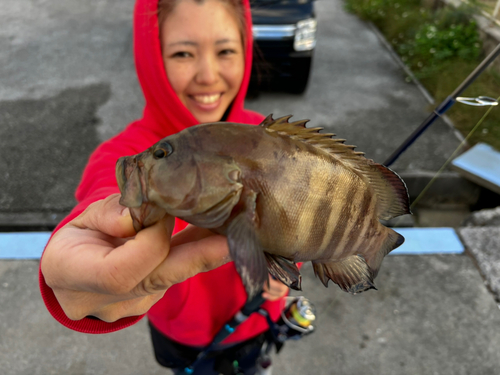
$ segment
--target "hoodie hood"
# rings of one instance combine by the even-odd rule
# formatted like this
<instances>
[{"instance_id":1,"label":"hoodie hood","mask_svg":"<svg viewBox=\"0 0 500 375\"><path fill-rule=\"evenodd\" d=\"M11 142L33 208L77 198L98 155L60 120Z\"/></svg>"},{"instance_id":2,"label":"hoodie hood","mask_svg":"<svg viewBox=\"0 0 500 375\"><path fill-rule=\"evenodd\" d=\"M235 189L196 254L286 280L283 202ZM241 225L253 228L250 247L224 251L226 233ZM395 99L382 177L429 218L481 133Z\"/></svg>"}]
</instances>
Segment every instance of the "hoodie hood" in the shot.
<instances>
[{"instance_id":1,"label":"hoodie hood","mask_svg":"<svg viewBox=\"0 0 500 375\"><path fill-rule=\"evenodd\" d=\"M143 121L147 121L149 127L162 137L172 134L199 123L179 99L169 82L164 68L161 50L157 13L158 7L158 0L137 0L134 12L134 54L137 73L144 95L146 103ZM246 31L245 62L244 74L241 86L234 100L229 114L227 118L227 122L249 122L249 114L252 112L243 110L244 101L251 73L252 57L252 26L249 0L242 0L245 9ZM259 119L253 119L253 123Z\"/></svg>"}]
</instances>

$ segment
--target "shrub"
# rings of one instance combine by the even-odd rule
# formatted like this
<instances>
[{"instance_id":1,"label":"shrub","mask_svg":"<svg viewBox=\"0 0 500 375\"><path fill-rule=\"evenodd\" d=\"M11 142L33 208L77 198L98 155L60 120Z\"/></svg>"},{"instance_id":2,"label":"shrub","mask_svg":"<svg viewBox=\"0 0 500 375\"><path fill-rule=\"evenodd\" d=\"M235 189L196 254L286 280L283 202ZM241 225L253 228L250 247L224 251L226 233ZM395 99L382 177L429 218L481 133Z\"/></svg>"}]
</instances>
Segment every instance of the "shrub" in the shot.
<instances>
[{"instance_id":1,"label":"shrub","mask_svg":"<svg viewBox=\"0 0 500 375\"><path fill-rule=\"evenodd\" d=\"M472 17L476 8L462 6L458 8L448 7L436 9L437 0L345 0L346 9L356 14L363 19L373 22L431 94L439 104L469 75L482 59L482 45L476 23ZM447 113L452 119L456 127L466 136L487 109L459 104L455 104ZM472 137L470 143L485 142L500 150L500 110L493 110L481 127ZM500 77L492 69L483 73L462 95L473 97L481 95L499 97ZM476 2L470 0L471 5Z\"/></svg>"},{"instance_id":2,"label":"shrub","mask_svg":"<svg viewBox=\"0 0 500 375\"><path fill-rule=\"evenodd\" d=\"M477 28L476 22L471 18L469 10L452 10L445 8L435 14L433 22L426 21L417 29L412 37L408 38L401 43L398 43L394 46L400 55L403 61L408 64L419 78L426 77L440 70L451 61L450 59L457 58L464 61L476 61L480 56L482 49L482 45Z\"/></svg>"}]
</instances>

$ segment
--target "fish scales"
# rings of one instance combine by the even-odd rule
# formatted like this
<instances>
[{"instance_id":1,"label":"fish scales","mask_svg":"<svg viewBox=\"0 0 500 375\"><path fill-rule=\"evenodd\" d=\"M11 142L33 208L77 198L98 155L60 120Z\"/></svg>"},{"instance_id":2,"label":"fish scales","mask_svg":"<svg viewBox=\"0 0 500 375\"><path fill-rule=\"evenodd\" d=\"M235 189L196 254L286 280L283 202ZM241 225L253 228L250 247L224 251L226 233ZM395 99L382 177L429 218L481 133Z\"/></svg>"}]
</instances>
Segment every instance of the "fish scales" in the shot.
<instances>
[{"instance_id":1,"label":"fish scales","mask_svg":"<svg viewBox=\"0 0 500 375\"><path fill-rule=\"evenodd\" d=\"M278 207L274 209L272 200L266 201L267 197L263 198L263 204L269 207L269 213L262 225L265 229L262 233L262 240L266 248L272 248L277 255L288 256L290 252L296 253L297 261L301 261L301 250L306 250L309 255L314 252L317 257L326 249L321 246L327 230L326 225L316 225L327 219L327 215L315 216L319 212L335 212L340 208L332 199L324 205L329 185L335 185L335 182L328 178L335 168L336 161L314 163L316 160L308 160L308 158L314 159L317 155L312 154L299 163L293 163L291 174L294 178L301 178L303 182L302 188L298 189L296 184L286 181L282 183L278 180L277 192L284 192L278 196ZM274 215L274 212L281 212L284 206L287 214L284 219ZM285 228L284 238L273 235L280 228Z\"/></svg>"},{"instance_id":2,"label":"fish scales","mask_svg":"<svg viewBox=\"0 0 500 375\"><path fill-rule=\"evenodd\" d=\"M332 242L340 239L338 237L321 246L329 228L324 225L317 225L318 222L325 221L327 217L322 218L315 216L318 209L325 210L338 217L342 217L341 212L345 206L349 213L349 200L344 201L330 200L325 207L319 207L323 202L322 197L328 187L328 182L336 183L324 176L332 175L332 169L335 169L335 165L325 165L326 168L316 171L308 167L309 163L303 166L305 173L309 174L309 185L302 193L289 195L295 199L286 200L286 194L282 194L282 206L287 207L288 219L286 223L280 222L274 217L272 208L269 215L266 219L269 226L280 226L286 229L285 241L273 235L273 231L263 231L265 247L273 248L278 255L286 256L290 252L296 253L296 261L303 261L302 253L307 252L308 256L322 257L323 253ZM352 186L340 183L340 196L345 196L349 191L353 191ZM294 189L293 185L288 184L288 189Z\"/></svg>"},{"instance_id":3,"label":"fish scales","mask_svg":"<svg viewBox=\"0 0 500 375\"><path fill-rule=\"evenodd\" d=\"M305 121L289 123L289 117L274 119L270 115L260 126L226 123L201 124L166 138L140 154L120 159L117 164L117 179L122 195L122 204L130 207L136 230L152 224L166 214L172 215L227 236L231 255L251 299L267 280L267 271L291 287L300 288L300 274L294 263L301 261L312 261L315 272L326 287L330 279L346 291L357 293L374 287L373 280L385 255L402 243L403 237L381 224L378 219L409 213L409 203L405 185L395 173L355 152L353 146L344 145L342 140L334 139L328 134L319 133L320 128L305 128Z\"/></svg>"}]
</instances>

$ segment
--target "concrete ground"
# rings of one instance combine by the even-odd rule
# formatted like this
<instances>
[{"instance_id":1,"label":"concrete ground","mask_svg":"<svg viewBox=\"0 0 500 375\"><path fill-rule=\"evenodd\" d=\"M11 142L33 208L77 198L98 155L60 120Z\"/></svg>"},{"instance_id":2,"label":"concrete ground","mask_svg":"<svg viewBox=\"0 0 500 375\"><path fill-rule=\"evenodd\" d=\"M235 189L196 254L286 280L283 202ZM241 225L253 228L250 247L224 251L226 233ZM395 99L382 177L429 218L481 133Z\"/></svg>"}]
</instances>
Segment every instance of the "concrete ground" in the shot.
<instances>
[{"instance_id":1,"label":"concrete ground","mask_svg":"<svg viewBox=\"0 0 500 375\"><path fill-rule=\"evenodd\" d=\"M89 154L97 144L115 134L129 122L141 115L143 99L136 81L131 49L131 15L134 0L42 1L18 0L0 6L0 139L0 227L10 229L54 224L74 205L73 192ZM498 301L499 259L498 224L491 222L457 229L468 252L461 255L388 256L376 281L379 290L352 296L342 292L333 284L327 290L314 278L310 265L304 267L304 294L317 306L317 332L297 342L290 342L275 360L274 374L496 374L500 365L500 342ZM381 163L428 114L429 104L417 87L405 81L405 75L382 44L370 26L343 11L341 0L317 0L316 5L319 23L319 37L309 89L302 97L276 92L263 94L247 103L248 107L262 113L279 115L294 114L294 119L311 118L311 126L321 126L354 144L369 157ZM145 321L119 332L96 336L73 332L59 325L47 312L39 295L37 273L38 261L1 260L0 268L0 374L21 374L165 374L153 358ZM393 166L402 176L429 175L438 169L459 143L454 131L443 122L437 122ZM445 184L444 191L450 191L450 185Z\"/></svg>"},{"instance_id":2,"label":"concrete ground","mask_svg":"<svg viewBox=\"0 0 500 375\"><path fill-rule=\"evenodd\" d=\"M500 312L471 259L467 255L388 256L377 279L378 290L355 296L344 293L333 284L326 290L315 277L309 264L304 267L303 294L316 305L318 315L316 332L300 341L290 341L275 359L274 374L386 374L391 375L412 374L439 374L443 375L472 374L497 374L500 363L498 352L500 345ZM52 374L86 375L91 374L168 374L154 361L145 321L119 332L105 335L85 335L68 330L54 321L45 309L37 290L37 261L0 262L0 362L3 374L43 375Z\"/></svg>"}]
</instances>

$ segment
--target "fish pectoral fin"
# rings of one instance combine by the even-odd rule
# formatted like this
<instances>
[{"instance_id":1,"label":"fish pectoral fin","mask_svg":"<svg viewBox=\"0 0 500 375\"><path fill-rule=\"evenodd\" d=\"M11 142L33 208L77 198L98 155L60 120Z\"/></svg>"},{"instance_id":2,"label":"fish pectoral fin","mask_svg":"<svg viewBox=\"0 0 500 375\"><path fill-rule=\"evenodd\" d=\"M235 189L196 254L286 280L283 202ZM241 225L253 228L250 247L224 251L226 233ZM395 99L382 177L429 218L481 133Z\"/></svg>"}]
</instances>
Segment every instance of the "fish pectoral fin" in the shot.
<instances>
[{"instance_id":1,"label":"fish pectoral fin","mask_svg":"<svg viewBox=\"0 0 500 375\"><path fill-rule=\"evenodd\" d=\"M313 266L315 274L327 288L328 284L328 281L331 280L343 290L352 294L356 294L371 289L376 289L373 280L373 273L363 257L359 255L353 255L340 260L325 262L313 262Z\"/></svg>"},{"instance_id":2,"label":"fish pectoral fin","mask_svg":"<svg viewBox=\"0 0 500 375\"><path fill-rule=\"evenodd\" d=\"M268 269L269 273L285 285L295 290L301 290L301 276L296 264L280 256L276 255L270 254L266 252L265 255L267 261Z\"/></svg>"},{"instance_id":3,"label":"fish pectoral fin","mask_svg":"<svg viewBox=\"0 0 500 375\"><path fill-rule=\"evenodd\" d=\"M257 237L256 230L254 222L248 212L243 211L232 220L227 229L227 235L230 254L235 264L237 271L241 278L246 290L249 300L256 296L262 289L265 283L268 283L268 275L267 264L263 249Z\"/></svg>"}]
</instances>

